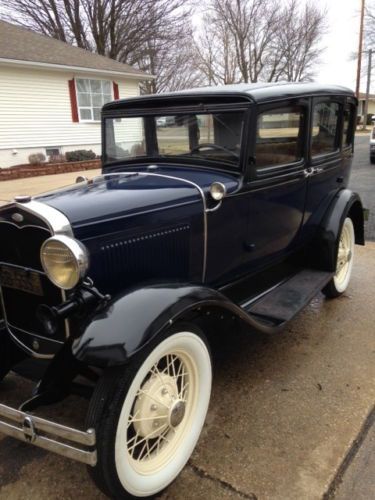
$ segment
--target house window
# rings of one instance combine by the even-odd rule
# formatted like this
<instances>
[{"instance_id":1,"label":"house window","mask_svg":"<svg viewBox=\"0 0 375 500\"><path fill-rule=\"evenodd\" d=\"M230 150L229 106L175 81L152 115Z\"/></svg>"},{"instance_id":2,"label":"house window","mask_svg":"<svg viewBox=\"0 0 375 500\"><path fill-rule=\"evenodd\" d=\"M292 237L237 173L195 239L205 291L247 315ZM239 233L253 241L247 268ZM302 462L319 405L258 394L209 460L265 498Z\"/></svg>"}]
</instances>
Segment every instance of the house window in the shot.
<instances>
[{"instance_id":1,"label":"house window","mask_svg":"<svg viewBox=\"0 0 375 500\"><path fill-rule=\"evenodd\" d=\"M58 147L50 147L46 148L46 155L47 157L56 156L60 155L60 148Z\"/></svg>"},{"instance_id":2,"label":"house window","mask_svg":"<svg viewBox=\"0 0 375 500\"><path fill-rule=\"evenodd\" d=\"M79 115L80 121L99 121L101 109L104 104L112 100L113 100L112 91L112 82L105 80L77 79L76 84L77 95Z\"/></svg>"}]
</instances>

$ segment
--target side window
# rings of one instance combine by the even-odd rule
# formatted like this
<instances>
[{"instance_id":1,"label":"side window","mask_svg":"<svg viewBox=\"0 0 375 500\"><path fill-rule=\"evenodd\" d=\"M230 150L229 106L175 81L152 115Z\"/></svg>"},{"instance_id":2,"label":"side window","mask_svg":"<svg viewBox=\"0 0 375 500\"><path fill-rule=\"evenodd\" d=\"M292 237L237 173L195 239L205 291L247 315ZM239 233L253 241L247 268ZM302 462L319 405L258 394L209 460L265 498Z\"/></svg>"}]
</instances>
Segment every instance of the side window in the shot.
<instances>
[{"instance_id":1,"label":"side window","mask_svg":"<svg viewBox=\"0 0 375 500\"><path fill-rule=\"evenodd\" d=\"M343 133L342 146L347 147L351 146L353 142L353 128L355 116L355 105L347 103L344 108L343 127Z\"/></svg>"},{"instance_id":2,"label":"side window","mask_svg":"<svg viewBox=\"0 0 375 500\"><path fill-rule=\"evenodd\" d=\"M302 138L303 120L304 112L302 106L293 106L267 111L258 116L257 135L255 157L256 155L256 166L258 167L289 164L298 161L302 158Z\"/></svg>"},{"instance_id":3,"label":"side window","mask_svg":"<svg viewBox=\"0 0 375 500\"><path fill-rule=\"evenodd\" d=\"M331 153L337 149L337 132L339 113L339 104L334 102L322 102L314 105L312 132L311 155L314 156Z\"/></svg>"}]
</instances>

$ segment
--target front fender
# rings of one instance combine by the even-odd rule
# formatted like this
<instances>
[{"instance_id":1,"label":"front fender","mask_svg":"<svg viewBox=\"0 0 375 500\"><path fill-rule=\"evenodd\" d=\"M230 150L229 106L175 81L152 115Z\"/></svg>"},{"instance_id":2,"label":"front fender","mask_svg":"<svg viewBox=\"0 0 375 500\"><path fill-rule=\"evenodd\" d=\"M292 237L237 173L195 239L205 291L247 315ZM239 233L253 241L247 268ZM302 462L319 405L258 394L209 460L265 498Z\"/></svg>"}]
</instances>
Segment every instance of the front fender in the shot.
<instances>
[{"instance_id":1,"label":"front fender","mask_svg":"<svg viewBox=\"0 0 375 500\"><path fill-rule=\"evenodd\" d=\"M332 272L336 270L337 248L342 225L346 217L351 217L354 227L356 244L364 245L364 222L363 207L359 195L348 189L344 189L339 191L332 201L318 229L316 238L313 244L310 248L310 258L319 269Z\"/></svg>"},{"instance_id":2,"label":"front fender","mask_svg":"<svg viewBox=\"0 0 375 500\"><path fill-rule=\"evenodd\" d=\"M86 327L82 335L74 341L72 348L73 354L77 359L87 364L104 367L124 364L138 351L142 348L162 330L183 317L191 311L201 308L217 307L223 311L227 311L243 321L256 330L265 333L271 333L276 329L263 325L218 291L199 285L189 285L167 284L150 286L128 292L118 297L103 311L95 316Z\"/></svg>"},{"instance_id":3,"label":"front fender","mask_svg":"<svg viewBox=\"0 0 375 500\"><path fill-rule=\"evenodd\" d=\"M124 363L159 332L173 322L183 313L188 311L202 303L206 304L212 301L223 303L229 300L216 291L202 286L180 285L170 284L172 285L156 285L134 290L114 299L105 310L95 316L86 328L82 336L74 341L72 349L76 358L86 363L101 366L119 365Z\"/></svg>"}]
</instances>

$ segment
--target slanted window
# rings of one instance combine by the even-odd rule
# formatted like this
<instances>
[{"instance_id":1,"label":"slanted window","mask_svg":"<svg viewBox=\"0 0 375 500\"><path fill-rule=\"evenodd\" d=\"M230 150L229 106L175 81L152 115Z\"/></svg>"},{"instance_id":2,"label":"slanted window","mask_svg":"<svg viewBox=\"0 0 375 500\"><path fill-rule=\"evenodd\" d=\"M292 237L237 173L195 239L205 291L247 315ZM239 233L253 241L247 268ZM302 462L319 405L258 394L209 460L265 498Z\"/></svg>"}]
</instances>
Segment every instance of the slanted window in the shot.
<instances>
[{"instance_id":1,"label":"slanted window","mask_svg":"<svg viewBox=\"0 0 375 500\"><path fill-rule=\"evenodd\" d=\"M355 116L355 105L347 103L344 108L343 127L343 132L342 147L350 147L353 143L353 135L354 137L353 131Z\"/></svg>"},{"instance_id":2,"label":"slanted window","mask_svg":"<svg viewBox=\"0 0 375 500\"><path fill-rule=\"evenodd\" d=\"M100 117L101 109L104 104L113 100L112 93L112 82L106 80L76 79L76 87L78 104L79 116L80 121L99 121Z\"/></svg>"},{"instance_id":3,"label":"slanted window","mask_svg":"<svg viewBox=\"0 0 375 500\"><path fill-rule=\"evenodd\" d=\"M180 160L185 158L191 162L195 161L199 164L203 161L238 168L240 163L242 133L245 116L244 111L222 112L216 112L204 114L197 114L192 111L173 115L141 116L136 117L106 118L105 123L105 144L104 161L115 161L120 159L131 160L136 157L146 155L156 161L173 158Z\"/></svg>"},{"instance_id":4,"label":"slanted window","mask_svg":"<svg viewBox=\"0 0 375 500\"><path fill-rule=\"evenodd\" d=\"M146 138L143 119L139 117L124 117L108 120L106 120L106 141L107 147L106 156L114 160L119 159L134 158L146 155Z\"/></svg>"},{"instance_id":5,"label":"slanted window","mask_svg":"<svg viewBox=\"0 0 375 500\"><path fill-rule=\"evenodd\" d=\"M258 167L289 164L301 160L302 156L302 144L301 142L304 112L302 106L294 106L292 107L280 108L262 113L259 117L257 126L256 157L256 164Z\"/></svg>"},{"instance_id":6,"label":"slanted window","mask_svg":"<svg viewBox=\"0 0 375 500\"><path fill-rule=\"evenodd\" d=\"M321 102L315 105L313 115L312 138L311 151L311 155L314 156L331 153L337 150L338 146L337 141L337 133L339 113L340 107L338 103L332 102Z\"/></svg>"}]
</instances>

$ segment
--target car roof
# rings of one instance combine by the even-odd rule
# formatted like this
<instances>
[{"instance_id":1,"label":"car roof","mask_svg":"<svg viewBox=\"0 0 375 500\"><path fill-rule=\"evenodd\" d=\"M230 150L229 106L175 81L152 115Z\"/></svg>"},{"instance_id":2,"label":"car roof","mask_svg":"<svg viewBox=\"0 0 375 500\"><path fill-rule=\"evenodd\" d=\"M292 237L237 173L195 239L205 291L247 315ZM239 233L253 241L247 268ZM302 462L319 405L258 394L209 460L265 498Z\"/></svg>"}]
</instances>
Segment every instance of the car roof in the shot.
<instances>
[{"instance_id":1,"label":"car roof","mask_svg":"<svg viewBox=\"0 0 375 500\"><path fill-rule=\"evenodd\" d=\"M165 104L165 101L192 101L198 98L203 99L224 98L229 100L226 102L245 101L259 103L296 97L309 96L345 95L346 96L354 97L353 91L346 87L338 85L323 85L318 83L284 82L274 82L270 83L245 83L197 88L160 94L147 95L124 99L106 104L103 109L103 111L122 108L134 107L138 104Z\"/></svg>"}]
</instances>

